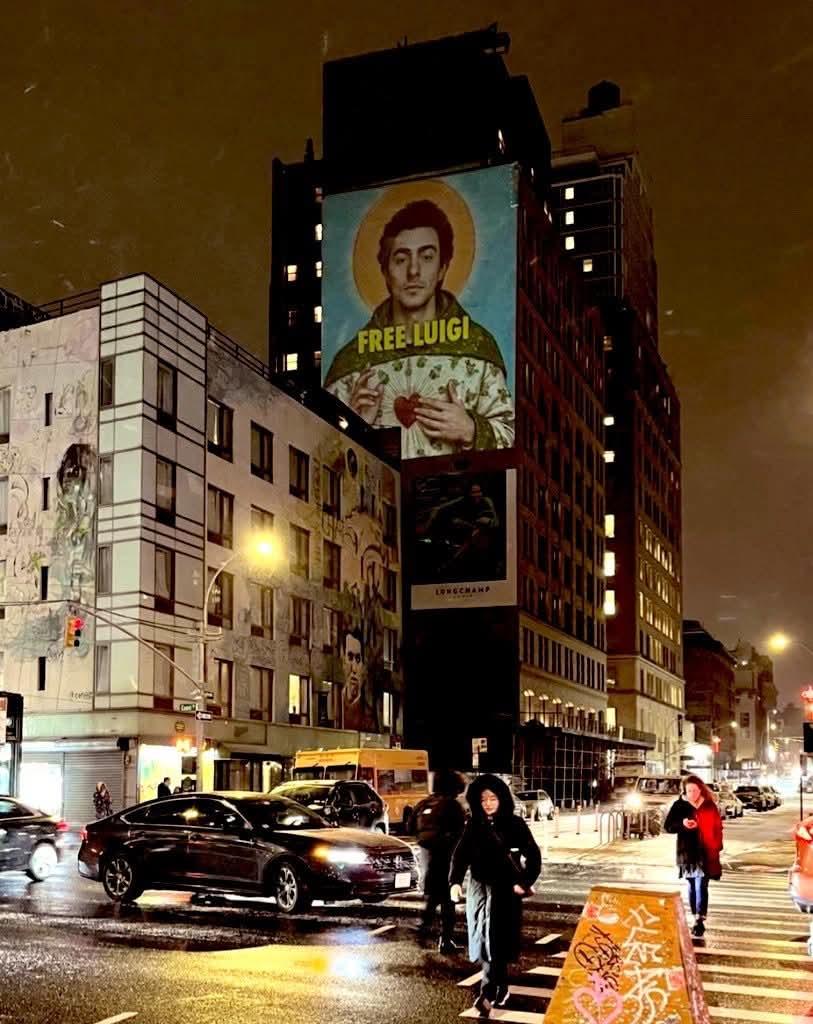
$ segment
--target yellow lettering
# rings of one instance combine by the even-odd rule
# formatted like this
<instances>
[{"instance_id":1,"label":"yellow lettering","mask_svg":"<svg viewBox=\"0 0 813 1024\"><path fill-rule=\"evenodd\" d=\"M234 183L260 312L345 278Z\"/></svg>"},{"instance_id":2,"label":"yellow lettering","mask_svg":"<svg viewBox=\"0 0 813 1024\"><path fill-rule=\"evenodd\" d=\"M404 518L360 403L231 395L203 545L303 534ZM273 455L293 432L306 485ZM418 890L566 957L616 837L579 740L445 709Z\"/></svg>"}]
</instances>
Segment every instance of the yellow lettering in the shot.
<instances>
[{"instance_id":1,"label":"yellow lettering","mask_svg":"<svg viewBox=\"0 0 813 1024\"><path fill-rule=\"evenodd\" d=\"M460 318L455 317L448 320L446 326L446 334L447 340L454 342L460 340L462 333L462 326Z\"/></svg>"},{"instance_id":2,"label":"yellow lettering","mask_svg":"<svg viewBox=\"0 0 813 1024\"><path fill-rule=\"evenodd\" d=\"M363 354L368 343L368 331L365 329L361 329L358 333L357 337L358 353Z\"/></svg>"},{"instance_id":3,"label":"yellow lettering","mask_svg":"<svg viewBox=\"0 0 813 1024\"><path fill-rule=\"evenodd\" d=\"M369 329L369 349L370 353L382 351L382 330L375 328Z\"/></svg>"},{"instance_id":4,"label":"yellow lettering","mask_svg":"<svg viewBox=\"0 0 813 1024\"><path fill-rule=\"evenodd\" d=\"M416 347L421 347L425 344L422 337L422 326L420 322L415 322L413 325L413 345Z\"/></svg>"},{"instance_id":5,"label":"yellow lettering","mask_svg":"<svg viewBox=\"0 0 813 1024\"><path fill-rule=\"evenodd\" d=\"M384 349L389 351L393 350L395 346L394 344L395 330L394 326L390 325L384 328L383 333L383 345Z\"/></svg>"},{"instance_id":6,"label":"yellow lettering","mask_svg":"<svg viewBox=\"0 0 813 1024\"><path fill-rule=\"evenodd\" d=\"M462 335L463 339L468 339L470 334L470 319L468 315L463 316L463 333Z\"/></svg>"},{"instance_id":7,"label":"yellow lettering","mask_svg":"<svg viewBox=\"0 0 813 1024\"><path fill-rule=\"evenodd\" d=\"M439 321L433 320L434 321L429 321L424 324L424 343L427 345L433 345L438 341L439 331Z\"/></svg>"},{"instance_id":8,"label":"yellow lettering","mask_svg":"<svg viewBox=\"0 0 813 1024\"><path fill-rule=\"evenodd\" d=\"M398 324L395 329L396 349L403 349L407 347L406 334L406 324Z\"/></svg>"}]
</instances>

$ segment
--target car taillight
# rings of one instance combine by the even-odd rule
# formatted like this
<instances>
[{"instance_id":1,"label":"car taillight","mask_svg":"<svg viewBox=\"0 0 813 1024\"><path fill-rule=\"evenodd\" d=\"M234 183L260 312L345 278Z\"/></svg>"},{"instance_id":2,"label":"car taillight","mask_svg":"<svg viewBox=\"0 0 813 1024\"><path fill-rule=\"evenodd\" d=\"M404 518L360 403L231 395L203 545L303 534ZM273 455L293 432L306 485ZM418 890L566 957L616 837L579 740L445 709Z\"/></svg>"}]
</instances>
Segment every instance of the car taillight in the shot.
<instances>
[{"instance_id":1,"label":"car taillight","mask_svg":"<svg viewBox=\"0 0 813 1024\"><path fill-rule=\"evenodd\" d=\"M63 820L61 820L56 823L56 832L66 832L69 830L69 826L67 822Z\"/></svg>"},{"instance_id":2,"label":"car taillight","mask_svg":"<svg viewBox=\"0 0 813 1024\"><path fill-rule=\"evenodd\" d=\"M796 829L795 834L796 838L801 839L807 842L813 842L813 836L805 824L799 824Z\"/></svg>"}]
</instances>

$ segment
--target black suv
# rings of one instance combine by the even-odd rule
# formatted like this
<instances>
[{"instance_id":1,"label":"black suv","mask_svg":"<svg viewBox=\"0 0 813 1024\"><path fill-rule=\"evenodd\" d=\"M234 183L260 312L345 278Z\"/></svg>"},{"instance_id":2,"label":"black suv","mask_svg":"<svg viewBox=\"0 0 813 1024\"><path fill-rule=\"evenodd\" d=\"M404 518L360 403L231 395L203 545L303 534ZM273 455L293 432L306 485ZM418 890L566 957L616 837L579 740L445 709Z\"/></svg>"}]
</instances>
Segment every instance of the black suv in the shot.
<instances>
[{"instance_id":1,"label":"black suv","mask_svg":"<svg viewBox=\"0 0 813 1024\"><path fill-rule=\"evenodd\" d=\"M376 791L366 782L355 780L300 780L283 783L272 789L271 793L294 801L317 813L333 824L371 829L387 833L389 828L386 806Z\"/></svg>"}]
</instances>

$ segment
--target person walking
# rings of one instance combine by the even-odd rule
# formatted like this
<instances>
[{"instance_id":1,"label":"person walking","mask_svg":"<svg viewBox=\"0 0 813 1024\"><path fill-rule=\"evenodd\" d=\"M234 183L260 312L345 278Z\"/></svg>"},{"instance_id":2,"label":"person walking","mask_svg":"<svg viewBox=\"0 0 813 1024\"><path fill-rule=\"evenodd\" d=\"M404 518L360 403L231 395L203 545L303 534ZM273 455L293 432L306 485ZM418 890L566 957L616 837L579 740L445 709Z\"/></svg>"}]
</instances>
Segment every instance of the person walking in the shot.
<instances>
[{"instance_id":1,"label":"person walking","mask_svg":"<svg viewBox=\"0 0 813 1024\"><path fill-rule=\"evenodd\" d=\"M464 809L458 798L465 788L465 781L457 771L439 771L434 774L432 795L419 802L413 812L414 831L424 860L424 892L426 901L419 930L421 936L428 937L431 933L436 911L440 907L441 930L438 945L439 952L448 955L460 952L462 948L454 942L455 906L450 896L449 877L452 854L464 830L466 819Z\"/></svg>"},{"instance_id":2,"label":"person walking","mask_svg":"<svg viewBox=\"0 0 813 1024\"><path fill-rule=\"evenodd\" d=\"M462 895L462 885L467 869L471 873L466 895L469 958L482 964L482 981L474 1006L480 1017L488 1017L493 1006L504 1006L509 996L507 965L519 958L522 917L522 898L531 894L532 887L541 872L541 855L526 823L514 813L513 800L508 786L495 775L485 774L475 779L468 788L467 796L471 817L453 854L449 880L453 902L459 902Z\"/></svg>"},{"instance_id":3,"label":"person walking","mask_svg":"<svg viewBox=\"0 0 813 1024\"><path fill-rule=\"evenodd\" d=\"M168 797L172 795L172 791L170 787L170 777L165 777L162 782L157 785L157 798L160 799Z\"/></svg>"},{"instance_id":4,"label":"person walking","mask_svg":"<svg viewBox=\"0 0 813 1024\"><path fill-rule=\"evenodd\" d=\"M104 781L99 781L96 785L93 797L95 816L97 820L109 816L112 812L112 801L110 793Z\"/></svg>"},{"instance_id":5,"label":"person walking","mask_svg":"<svg viewBox=\"0 0 813 1024\"><path fill-rule=\"evenodd\" d=\"M690 910L695 917L692 934L700 938L705 932L705 919L708 913L709 887L710 880L720 880L722 872L720 854L723 847L723 828L721 818L712 792L700 778L690 774L683 780L683 794L671 806L664 825L665 831L677 835L676 850L676 859L680 877L686 878L688 883Z\"/></svg>"}]
</instances>

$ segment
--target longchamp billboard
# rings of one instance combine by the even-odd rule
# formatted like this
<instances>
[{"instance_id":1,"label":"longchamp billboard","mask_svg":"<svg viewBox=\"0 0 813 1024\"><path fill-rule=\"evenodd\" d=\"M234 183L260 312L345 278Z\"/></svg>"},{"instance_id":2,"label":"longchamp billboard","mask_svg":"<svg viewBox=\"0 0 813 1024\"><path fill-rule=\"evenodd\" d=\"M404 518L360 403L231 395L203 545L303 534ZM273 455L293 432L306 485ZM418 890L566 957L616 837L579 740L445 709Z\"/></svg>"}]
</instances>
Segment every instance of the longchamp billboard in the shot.
<instances>
[{"instance_id":1,"label":"longchamp billboard","mask_svg":"<svg viewBox=\"0 0 813 1024\"><path fill-rule=\"evenodd\" d=\"M515 353L517 213L515 167L501 166L329 196L324 204L322 366L323 386L374 427L401 427L403 458L410 458L513 447L515 430L514 383Z\"/></svg>"}]
</instances>

